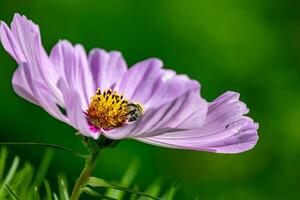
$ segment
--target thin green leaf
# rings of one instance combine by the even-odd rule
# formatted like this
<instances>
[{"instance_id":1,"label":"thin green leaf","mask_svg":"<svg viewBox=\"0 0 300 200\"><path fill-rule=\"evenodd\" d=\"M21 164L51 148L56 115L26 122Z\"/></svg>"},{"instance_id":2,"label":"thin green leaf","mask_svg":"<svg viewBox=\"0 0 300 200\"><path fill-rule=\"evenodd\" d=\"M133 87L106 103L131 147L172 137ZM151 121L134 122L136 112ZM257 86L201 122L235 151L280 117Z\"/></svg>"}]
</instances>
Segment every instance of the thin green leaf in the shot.
<instances>
[{"instance_id":1,"label":"thin green leaf","mask_svg":"<svg viewBox=\"0 0 300 200\"><path fill-rule=\"evenodd\" d=\"M59 145L53 144L44 143L34 142L0 142L0 145L34 145L44 147L51 148L63 151L74 155L78 157L85 158L86 158L86 155L84 155L80 153L74 151L65 147Z\"/></svg>"},{"instance_id":2,"label":"thin green leaf","mask_svg":"<svg viewBox=\"0 0 300 200\"><path fill-rule=\"evenodd\" d=\"M13 187L20 197L27 196L31 196L29 195L33 194L33 190L31 186L33 177L34 175L34 170L32 166L32 165L27 162L26 161L24 165L22 168L18 169L10 182L10 186Z\"/></svg>"},{"instance_id":3,"label":"thin green leaf","mask_svg":"<svg viewBox=\"0 0 300 200\"><path fill-rule=\"evenodd\" d=\"M4 147L2 147L0 153L0 181L4 178L2 177L5 169L6 159L7 161L8 152L6 148Z\"/></svg>"},{"instance_id":4,"label":"thin green leaf","mask_svg":"<svg viewBox=\"0 0 300 200\"><path fill-rule=\"evenodd\" d=\"M46 180L44 180L44 184L46 193L46 199L49 200L53 200L52 195L51 187L50 186L48 181Z\"/></svg>"},{"instance_id":5,"label":"thin green leaf","mask_svg":"<svg viewBox=\"0 0 300 200\"><path fill-rule=\"evenodd\" d=\"M18 156L16 156L13 161L12 165L5 179L4 180L3 184L0 189L0 194L4 193L3 192L3 188L4 190L5 185L8 185L10 181L13 177L18 167L20 160Z\"/></svg>"},{"instance_id":6,"label":"thin green leaf","mask_svg":"<svg viewBox=\"0 0 300 200\"><path fill-rule=\"evenodd\" d=\"M14 197L11 199L14 199L19 200L18 196L14 193L12 189L6 184L7 185L5 185L11 197Z\"/></svg>"},{"instance_id":7,"label":"thin green leaf","mask_svg":"<svg viewBox=\"0 0 300 200\"><path fill-rule=\"evenodd\" d=\"M38 187L34 187L34 193L33 194L34 198L32 199L36 200L40 200L40 196L39 192Z\"/></svg>"},{"instance_id":8,"label":"thin green leaf","mask_svg":"<svg viewBox=\"0 0 300 200\"><path fill-rule=\"evenodd\" d=\"M168 200L173 200L175 194L178 188L180 181L178 181L171 187L170 192L168 198Z\"/></svg>"},{"instance_id":9,"label":"thin green leaf","mask_svg":"<svg viewBox=\"0 0 300 200\"><path fill-rule=\"evenodd\" d=\"M54 151L49 149L47 149L44 155L40 165L36 173L36 175L32 185L35 187L35 186L39 187L43 181L47 172L49 166L51 161L54 154Z\"/></svg>"},{"instance_id":10,"label":"thin green leaf","mask_svg":"<svg viewBox=\"0 0 300 200\"><path fill-rule=\"evenodd\" d=\"M59 196L61 200L69 200L68 188L67 179L65 176L66 175L60 174L59 173L58 178L59 192Z\"/></svg>"},{"instance_id":11,"label":"thin green leaf","mask_svg":"<svg viewBox=\"0 0 300 200\"><path fill-rule=\"evenodd\" d=\"M136 161L138 160L134 160L130 165L127 170L123 176L121 181L120 184L121 185L124 187L129 187L131 184L138 171L139 165L140 164ZM125 194L124 192L119 190L113 189L107 189L106 194L108 196L118 199L122 199Z\"/></svg>"},{"instance_id":12,"label":"thin green leaf","mask_svg":"<svg viewBox=\"0 0 300 200\"><path fill-rule=\"evenodd\" d=\"M128 200L137 200L139 196L135 194L131 194L130 197L130 199ZM133 188L134 190L138 190L138 186L134 186ZM142 198L142 197L141 196L141 198Z\"/></svg>"},{"instance_id":13,"label":"thin green leaf","mask_svg":"<svg viewBox=\"0 0 300 200\"><path fill-rule=\"evenodd\" d=\"M153 196L158 196L161 190L162 179L161 181L161 179L157 179L156 181L151 184L145 192L146 193ZM145 197L142 197L138 198L138 200L145 200L149 199Z\"/></svg>"},{"instance_id":14,"label":"thin green leaf","mask_svg":"<svg viewBox=\"0 0 300 200\"><path fill-rule=\"evenodd\" d=\"M88 187L86 187L82 189L83 193L84 191L85 193L97 198L105 200L117 200L117 199L107 196L101 194L95 191Z\"/></svg>"},{"instance_id":15,"label":"thin green leaf","mask_svg":"<svg viewBox=\"0 0 300 200\"><path fill-rule=\"evenodd\" d=\"M102 187L115 189L120 190L122 191L136 194L140 196L143 196L154 199L159 200L159 198L153 196L139 191L133 190L133 189L121 186L111 183L108 182L102 179L94 177L91 177L88 182L88 186L89 185L92 187Z\"/></svg>"},{"instance_id":16,"label":"thin green leaf","mask_svg":"<svg viewBox=\"0 0 300 200\"><path fill-rule=\"evenodd\" d=\"M56 194L57 193L53 193L53 196L54 200L59 200Z\"/></svg>"}]
</instances>

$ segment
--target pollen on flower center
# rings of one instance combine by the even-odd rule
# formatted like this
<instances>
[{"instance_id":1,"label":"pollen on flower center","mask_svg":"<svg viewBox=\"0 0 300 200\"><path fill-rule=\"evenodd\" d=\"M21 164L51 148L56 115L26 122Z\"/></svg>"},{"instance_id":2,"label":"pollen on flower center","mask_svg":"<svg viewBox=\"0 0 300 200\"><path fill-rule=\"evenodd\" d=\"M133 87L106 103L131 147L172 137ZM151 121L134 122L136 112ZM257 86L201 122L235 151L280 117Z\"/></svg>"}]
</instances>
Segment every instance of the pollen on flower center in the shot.
<instances>
[{"instance_id":1,"label":"pollen on flower center","mask_svg":"<svg viewBox=\"0 0 300 200\"><path fill-rule=\"evenodd\" d=\"M99 128L105 129L109 129L122 126L127 120L129 111L128 100L123 97L123 95L120 95L116 92L109 89L110 90L105 90L104 89L103 94L99 88L96 93L91 99L91 101L88 109L87 110L87 116L90 123Z\"/></svg>"}]
</instances>

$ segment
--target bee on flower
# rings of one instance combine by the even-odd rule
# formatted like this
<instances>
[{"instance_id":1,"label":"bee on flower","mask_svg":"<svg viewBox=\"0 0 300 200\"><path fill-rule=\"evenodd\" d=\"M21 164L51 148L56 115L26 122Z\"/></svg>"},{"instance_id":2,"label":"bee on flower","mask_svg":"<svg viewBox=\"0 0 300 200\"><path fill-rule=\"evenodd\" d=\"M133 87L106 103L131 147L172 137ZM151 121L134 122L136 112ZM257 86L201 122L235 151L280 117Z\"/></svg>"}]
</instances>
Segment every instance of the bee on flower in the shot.
<instances>
[{"instance_id":1,"label":"bee on flower","mask_svg":"<svg viewBox=\"0 0 300 200\"><path fill-rule=\"evenodd\" d=\"M73 45L65 40L60 41L54 46L49 55L45 50L42 45L39 27L24 16L16 14L9 28L5 22L1 22L0 31L0 36L3 47L15 60L18 66L13 75L12 84L16 93L25 99L41 107L53 117L74 127L81 134L86 137L90 137L96 140L102 135L112 140L120 140L126 138L130 138L151 144L169 148L188 149L221 153L239 153L253 148L257 142L258 138L257 130L259 125L246 115L249 108L239 100L239 94L234 92L226 92L211 102L207 102L200 94L200 84L185 75L178 75L174 71L164 68L161 60L153 58L142 61L128 68L125 60L120 52L114 51L108 52L102 49L96 48L87 53L81 44ZM62 112L60 108L64 109L66 113Z\"/></svg>"}]
</instances>

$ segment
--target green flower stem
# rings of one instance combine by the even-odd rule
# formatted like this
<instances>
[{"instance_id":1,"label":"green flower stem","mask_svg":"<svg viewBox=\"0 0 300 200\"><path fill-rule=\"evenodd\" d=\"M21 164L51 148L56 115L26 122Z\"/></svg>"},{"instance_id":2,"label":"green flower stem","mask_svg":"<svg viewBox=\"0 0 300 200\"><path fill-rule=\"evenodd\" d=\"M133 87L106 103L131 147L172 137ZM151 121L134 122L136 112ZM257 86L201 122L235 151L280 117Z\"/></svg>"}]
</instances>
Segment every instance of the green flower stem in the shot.
<instances>
[{"instance_id":1,"label":"green flower stem","mask_svg":"<svg viewBox=\"0 0 300 200\"><path fill-rule=\"evenodd\" d=\"M86 159L85 166L76 182L76 183L73 189L70 200L78 200L82 192L83 187L84 188L88 181L92 173L95 168L97 162L98 156L99 158L100 151L99 149L95 149L90 152Z\"/></svg>"}]
</instances>

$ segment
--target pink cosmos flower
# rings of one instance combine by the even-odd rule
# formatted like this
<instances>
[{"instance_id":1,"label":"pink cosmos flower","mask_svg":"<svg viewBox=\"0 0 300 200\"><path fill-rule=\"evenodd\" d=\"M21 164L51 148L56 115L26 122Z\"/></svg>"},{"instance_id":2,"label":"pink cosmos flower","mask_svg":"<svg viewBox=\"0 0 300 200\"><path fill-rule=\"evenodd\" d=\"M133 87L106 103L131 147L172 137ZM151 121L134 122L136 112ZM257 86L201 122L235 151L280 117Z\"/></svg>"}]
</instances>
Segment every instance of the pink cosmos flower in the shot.
<instances>
[{"instance_id":1,"label":"pink cosmos flower","mask_svg":"<svg viewBox=\"0 0 300 200\"><path fill-rule=\"evenodd\" d=\"M73 45L69 42L64 40L57 43L48 55L42 45L39 27L24 16L15 13L10 29L5 22L1 22L0 35L1 41L5 49L18 63L18 67L14 73L12 83L15 92L28 101L40 106L52 116L70 125L79 131L82 135L96 139L102 134L106 137L115 140L130 138L155 145L172 148L187 149L224 153L236 153L245 151L254 147L258 139L257 129L259 125L246 115L248 111L246 105L239 100L239 94L234 92L226 92L212 102L208 102L200 96L200 86L198 82L190 79L185 75L177 75L174 71L162 68L164 64L159 59L153 58L142 61L129 68L120 52L114 51L108 52L102 49L95 48L87 55L82 45Z\"/></svg>"}]
</instances>

